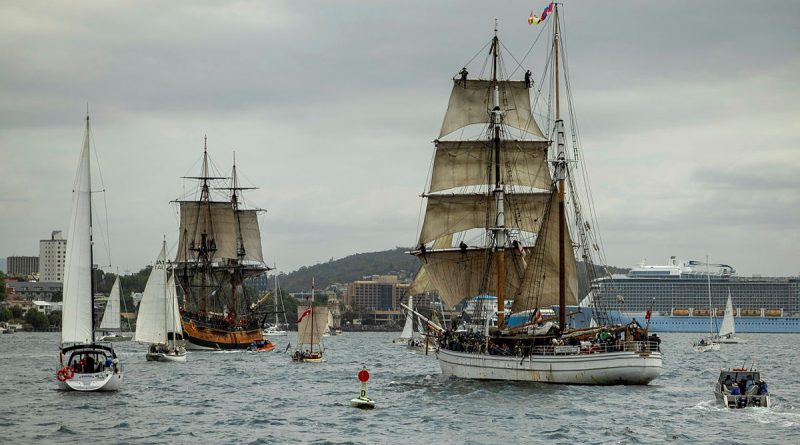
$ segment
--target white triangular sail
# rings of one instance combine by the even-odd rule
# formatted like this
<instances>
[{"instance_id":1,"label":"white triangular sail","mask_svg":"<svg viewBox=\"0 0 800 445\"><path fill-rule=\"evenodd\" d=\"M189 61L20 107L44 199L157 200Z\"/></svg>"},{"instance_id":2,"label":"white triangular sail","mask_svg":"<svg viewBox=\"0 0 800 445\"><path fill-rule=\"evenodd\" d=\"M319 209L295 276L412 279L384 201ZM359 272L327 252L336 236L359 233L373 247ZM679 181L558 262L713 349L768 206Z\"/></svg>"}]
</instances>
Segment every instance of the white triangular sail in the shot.
<instances>
[{"instance_id":1,"label":"white triangular sail","mask_svg":"<svg viewBox=\"0 0 800 445\"><path fill-rule=\"evenodd\" d=\"M406 317L404 326L403 330L397 340L407 340L412 338L413 334L413 312L406 312ZM413 309L413 296L409 295L408 300L408 306Z\"/></svg>"},{"instance_id":2,"label":"white triangular sail","mask_svg":"<svg viewBox=\"0 0 800 445\"><path fill-rule=\"evenodd\" d=\"M173 333L177 335L183 335L182 326L180 320L180 314L174 272L169 277L166 290L166 304L168 307L168 314L166 322L166 329L167 333Z\"/></svg>"},{"instance_id":3,"label":"white triangular sail","mask_svg":"<svg viewBox=\"0 0 800 445\"><path fill-rule=\"evenodd\" d=\"M119 331L121 326L120 319L120 282L119 277L117 277L112 287L104 312L103 318L100 325L99 330L104 331Z\"/></svg>"},{"instance_id":4,"label":"white triangular sail","mask_svg":"<svg viewBox=\"0 0 800 445\"><path fill-rule=\"evenodd\" d=\"M167 334L166 330L167 322L166 308L167 294L166 286L167 282L167 277L165 261L165 248L163 244L158 258L152 269L143 292L143 296L139 306L136 327L135 340L139 342L165 344L167 340Z\"/></svg>"},{"instance_id":5,"label":"white triangular sail","mask_svg":"<svg viewBox=\"0 0 800 445\"><path fill-rule=\"evenodd\" d=\"M730 290L729 291L728 298L726 304L723 320L720 328L719 335L720 337L729 336L733 337L735 334L735 326L733 314L733 310L731 297Z\"/></svg>"},{"instance_id":6,"label":"white triangular sail","mask_svg":"<svg viewBox=\"0 0 800 445\"><path fill-rule=\"evenodd\" d=\"M65 257L62 314L62 328L61 339L62 343L89 343L93 341L92 322L93 313L92 290L91 212L90 140L88 118L87 119L86 135L73 187L72 206Z\"/></svg>"}]
</instances>

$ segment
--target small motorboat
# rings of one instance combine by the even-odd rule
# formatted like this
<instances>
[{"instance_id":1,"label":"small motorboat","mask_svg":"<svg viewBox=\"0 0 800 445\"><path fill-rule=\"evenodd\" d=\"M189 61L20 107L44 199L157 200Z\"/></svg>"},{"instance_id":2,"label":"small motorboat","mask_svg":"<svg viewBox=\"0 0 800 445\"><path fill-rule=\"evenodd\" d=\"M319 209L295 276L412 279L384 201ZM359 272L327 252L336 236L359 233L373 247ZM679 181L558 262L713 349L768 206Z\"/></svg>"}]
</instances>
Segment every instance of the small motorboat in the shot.
<instances>
[{"instance_id":1,"label":"small motorboat","mask_svg":"<svg viewBox=\"0 0 800 445\"><path fill-rule=\"evenodd\" d=\"M760 372L753 368L733 368L731 369L724 369L720 371L718 380L715 384L714 391L717 401L722 402L726 407L734 409L749 407L770 407L772 403L767 383L761 379Z\"/></svg>"}]
</instances>

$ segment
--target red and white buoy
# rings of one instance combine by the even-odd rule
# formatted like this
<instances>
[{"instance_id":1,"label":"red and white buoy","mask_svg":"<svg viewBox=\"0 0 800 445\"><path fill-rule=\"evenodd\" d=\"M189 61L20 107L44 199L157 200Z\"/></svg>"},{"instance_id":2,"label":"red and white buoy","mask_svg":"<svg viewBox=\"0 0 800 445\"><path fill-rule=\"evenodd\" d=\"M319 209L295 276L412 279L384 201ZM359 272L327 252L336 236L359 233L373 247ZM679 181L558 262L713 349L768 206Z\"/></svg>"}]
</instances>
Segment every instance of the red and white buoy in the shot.
<instances>
[{"instance_id":1,"label":"red and white buoy","mask_svg":"<svg viewBox=\"0 0 800 445\"><path fill-rule=\"evenodd\" d=\"M351 400L351 406L362 409L371 409L375 407L375 402L367 397L367 382L370 376L368 371L367 371L366 367L362 367L362 369L358 374L358 378L361 383L361 388L359 397Z\"/></svg>"}]
</instances>

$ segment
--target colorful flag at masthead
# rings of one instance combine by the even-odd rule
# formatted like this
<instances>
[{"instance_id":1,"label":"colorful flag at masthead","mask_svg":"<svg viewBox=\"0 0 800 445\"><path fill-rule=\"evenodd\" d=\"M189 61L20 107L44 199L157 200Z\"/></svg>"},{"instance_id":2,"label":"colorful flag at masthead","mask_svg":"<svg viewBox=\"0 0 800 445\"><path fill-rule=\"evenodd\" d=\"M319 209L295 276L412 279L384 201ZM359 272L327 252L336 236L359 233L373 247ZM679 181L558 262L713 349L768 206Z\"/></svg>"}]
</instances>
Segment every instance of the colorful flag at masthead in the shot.
<instances>
[{"instance_id":1,"label":"colorful flag at masthead","mask_svg":"<svg viewBox=\"0 0 800 445\"><path fill-rule=\"evenodd\" d=\"M532 10L531 12L528 21L529 24L538 24L543 22L547 17L547 16L553 12L554 2L550 2L548 6L544 8L540 16L533 15Z\"/></svg>"}]
</instances>

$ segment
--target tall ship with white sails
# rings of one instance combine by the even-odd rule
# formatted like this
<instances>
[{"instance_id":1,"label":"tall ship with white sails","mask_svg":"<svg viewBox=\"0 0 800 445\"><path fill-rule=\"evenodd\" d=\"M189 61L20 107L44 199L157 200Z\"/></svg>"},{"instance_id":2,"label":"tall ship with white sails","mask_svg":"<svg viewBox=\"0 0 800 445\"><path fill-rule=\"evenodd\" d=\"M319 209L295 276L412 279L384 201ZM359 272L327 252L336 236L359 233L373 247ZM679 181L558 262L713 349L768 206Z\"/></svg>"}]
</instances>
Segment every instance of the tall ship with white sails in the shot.
<instances>
[{"instance_id":1,"label":"tall ship with white sails","mask_svg":"<svg viewBox=\"0 0 800 445\"><path fill-rule=\"evenodd\" d=\"M241 192L253 188L239 186L235 162L230 176L212 175L207 148L204 144L201 172L199 176L186 178L200 183L195 196L177 200L180 208L180 222L178 250L173 269L180 286L181 321L188 349L247 349L252 345L264 341L262 336L263 314L259 310L256 296L248 293L243 281L266 273L269 269L263 259L258 213L264 210L245 208Z\"/></svg>"},{"instance_id":2,"label":"tall ship with white sails","mask_svg":"<svg viewBox=\"0 0 800 445\"><path fill-rule=\"evenodd\" d=\"M509 72L524 73L524 68L508 69L503 65L502 45L495 30L484 65L488 70L488 78L470 78L466 66L454 79L447 111L435 147L430 179L425 195L426 209L414 255L418 257L426 275L443 300L451 306L483 294L497 297L497 307L504 308L507 300L512 299L511 311L518 323L510 327L503 311L497 313L497 327L475 332L444 332L437 355L443 374L460 378L582 384L647 384L661 374L662 360L657 341L648 341L645 331L638 326L609 325L599 319L600 327L581 330L570 329L566 322L568 305L577 305L577 254L594 274L600 250L593 230L595 214L578 199L587 183L577 136L573 133L571 151L567 146L566 130L560 111L558 5L550 3L552 39L542 85L552 86L546 100L538 91L534 99L544 101L547 115L544 132L533 117L530 92L536 91L529 70L523 80L508 80ZM542 319L542 309L558 306L558 319ZM572 120L570 130L577 130Z\"/></svg>"}]
</instances>

